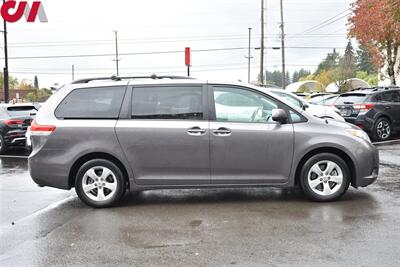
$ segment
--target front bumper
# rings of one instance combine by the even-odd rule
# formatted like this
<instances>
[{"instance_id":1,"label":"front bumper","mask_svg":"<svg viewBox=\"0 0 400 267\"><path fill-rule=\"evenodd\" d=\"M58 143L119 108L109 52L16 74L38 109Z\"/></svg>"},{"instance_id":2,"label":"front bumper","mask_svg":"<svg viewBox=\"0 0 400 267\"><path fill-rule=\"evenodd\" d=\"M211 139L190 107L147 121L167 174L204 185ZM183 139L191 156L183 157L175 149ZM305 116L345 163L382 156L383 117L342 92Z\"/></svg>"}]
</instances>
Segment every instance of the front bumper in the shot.
<instances>
[{"instance_id":1,"label":"front bumper","mask_svg":"<svg viewBox=\"0 0 400 267\"><path fill-rule=\"evenodd\" d=\"M377 179L379 175L379 152L371 143L372 152L367 156L363 159L359 159L359 164L357 177L355 183L354 187L365 187L375 182Z\"/></svg>"}]
</instances>

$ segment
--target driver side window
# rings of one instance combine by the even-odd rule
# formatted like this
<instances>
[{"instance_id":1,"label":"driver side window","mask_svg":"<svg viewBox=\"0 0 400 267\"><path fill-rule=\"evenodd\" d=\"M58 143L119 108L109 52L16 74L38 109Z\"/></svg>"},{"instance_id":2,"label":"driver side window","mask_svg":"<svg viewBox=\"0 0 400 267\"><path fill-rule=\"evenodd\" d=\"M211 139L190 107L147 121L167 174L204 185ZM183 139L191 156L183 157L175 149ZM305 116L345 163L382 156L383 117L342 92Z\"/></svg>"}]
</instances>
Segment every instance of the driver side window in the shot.
<instances>
[{"instance_id":1,"label":"driver side window","mask_svg":"<svg viewBox=\"0 0 400 267\"><path fill-rule=\"evenodd\" d=\"M214 87L214 97L216 116L216 120L220 122L229 122L252 123L259 123L272 122L272 110L278 108L278 103L260 94L245 89L225 87Z\"/></svg>"}]
</instances>

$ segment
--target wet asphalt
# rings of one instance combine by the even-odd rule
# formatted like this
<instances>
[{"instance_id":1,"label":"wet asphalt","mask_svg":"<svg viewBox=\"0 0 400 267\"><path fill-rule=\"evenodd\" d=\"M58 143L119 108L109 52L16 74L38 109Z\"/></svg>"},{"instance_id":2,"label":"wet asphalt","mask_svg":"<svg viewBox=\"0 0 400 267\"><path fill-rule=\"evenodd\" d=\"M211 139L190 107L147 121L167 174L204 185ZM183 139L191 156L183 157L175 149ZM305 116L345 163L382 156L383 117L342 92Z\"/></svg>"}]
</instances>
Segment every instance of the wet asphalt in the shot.
<instances>
[{"instance_id":1,"label":"wet asphalt","mask_svg":"<svg viewBox=\"0 0 400 267\"><path fill-rule=\"evenodd\" d=\"M315 203L307 201L298 189L275 189L271 188L247 190L232 189L222 190L163 190L127 195L118 207L107 209L95 209L87 207L78 200L74 191L65 191L49 188L38 188L29 177L24 151L13 153L23 158L0 157L0 266L174 266L400 266L400 144L380 146L381 167L379 180L371 186L357 190L353 188L338 202L328 203Z\"/></svg>"}]
</instances>

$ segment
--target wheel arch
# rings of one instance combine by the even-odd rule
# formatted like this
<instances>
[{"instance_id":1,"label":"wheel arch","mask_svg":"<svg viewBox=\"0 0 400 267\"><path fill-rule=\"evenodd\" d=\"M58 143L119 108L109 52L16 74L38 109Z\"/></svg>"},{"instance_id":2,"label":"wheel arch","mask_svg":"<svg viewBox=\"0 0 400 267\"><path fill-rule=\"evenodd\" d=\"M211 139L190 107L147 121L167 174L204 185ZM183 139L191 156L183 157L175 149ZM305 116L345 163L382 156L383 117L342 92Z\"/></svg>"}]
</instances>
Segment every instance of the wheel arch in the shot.
<instances>
[{"instance_id":1,"label":"wheel arch","mask_svg":"<svg viewBox=\"0 0 400 267\"><path fill-rule=\"evenodd\" d=\"M392 121L392 120L388 114L382 113L378 115L376 119L377 122L378 120L384 118L386 119L390 122L391 126L393 122Z\"/></svg>"},{"instance_id":2,"label":"wheel arch","mask_svg":"<svg viewBox=\"0 0 400 267\"><path fill-rule=\"evenodd\" d=\"M306 161L313 156L322 153L330 153L338 156L343 159L346 163L350 171L351 179L350 183L353 185L355 184L356 176L356 169L355 164L351 157L344 151L338 148L332 147L319 147L321 148L316 148L310 151L304 155L297 165L295 175L295 185L299 185L299 182L301 170Z\"/></svg>"},{"instance_id":3,"label":"wheel arch","mask_svg":"<svg viewBox=\"0 0 400 267\"><path fill-rule=\"evenodd\" d=\"M82 156L75 161L72 166L69 173L68 180L69 188L73 188L75 184L75 177L80 167L86 162L90 160L97 159L103 159L108 160L115 164L119 167L122 172L128 188L128 190L130 186L129 177L127 170L123 164L119 159L112 155L108 153L100 152L92 152L94 153L89 153Z\"/></svg>"}]
</instances>

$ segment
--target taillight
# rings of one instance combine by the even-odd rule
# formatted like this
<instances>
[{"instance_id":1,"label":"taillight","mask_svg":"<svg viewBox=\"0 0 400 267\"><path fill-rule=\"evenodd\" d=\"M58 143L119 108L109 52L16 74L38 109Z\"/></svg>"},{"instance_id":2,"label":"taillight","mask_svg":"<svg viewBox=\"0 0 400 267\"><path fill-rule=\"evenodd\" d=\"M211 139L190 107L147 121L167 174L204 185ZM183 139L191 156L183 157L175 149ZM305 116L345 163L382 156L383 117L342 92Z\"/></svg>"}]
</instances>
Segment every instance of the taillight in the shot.
<instances>
[{"instance_id":1,"label":"taillight","mask_svg":"<svg viewBox=\"0 0 400 267\"><path fill-rule=\"evenodd\" d=\"M4 123L9 126L14 125L22 124L25 122L22 120L4 120Z\"/></svg>"},{"instance_id":2,"label":"taillight","mask_svg":"<svg viewBox=\"0 0 400 267\"><path fill-rule=\"evenodd\" d=\"M357 110L361 112L367 112L371 109L374 108L375 105L370 103L365 103L367 104L355 104L353 105L353 109Z\"/></svg>"},{"instance_id":3,"label":"taillight","mask_svg":"<svg viewBox=\"0 0 400 267\"><path fill-rule=\"evenodd\" d=\"M31 135L49 135L56 130L56 126L50 125L39 125L34 121L32 121L30 128Z\"/></svg>"}]
</instances>

